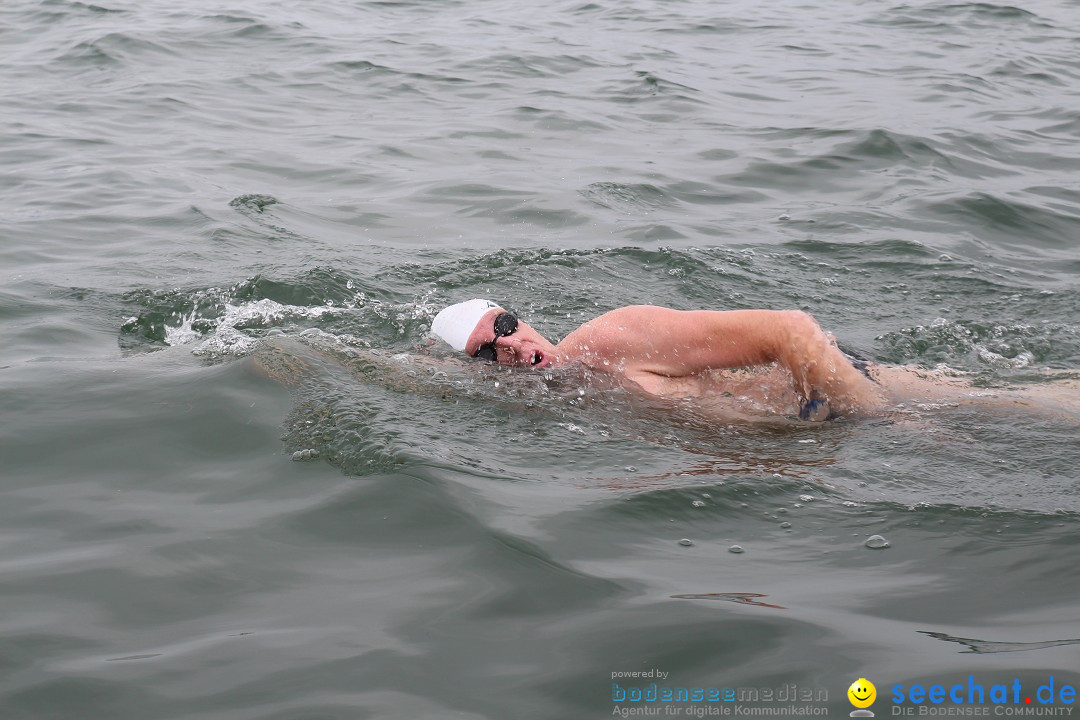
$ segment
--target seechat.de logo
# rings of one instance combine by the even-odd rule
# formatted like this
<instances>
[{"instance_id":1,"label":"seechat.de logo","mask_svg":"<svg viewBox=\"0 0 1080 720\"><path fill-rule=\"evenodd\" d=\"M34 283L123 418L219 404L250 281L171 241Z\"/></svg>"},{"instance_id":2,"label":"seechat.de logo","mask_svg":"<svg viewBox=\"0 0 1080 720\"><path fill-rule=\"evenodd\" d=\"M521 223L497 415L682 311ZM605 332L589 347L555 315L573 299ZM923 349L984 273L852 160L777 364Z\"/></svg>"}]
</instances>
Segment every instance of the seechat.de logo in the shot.
<instances>
[{"instance_id":1,"label":"seechat.de logo","mask_svg":"<svg viewBox=\"0 0 1080 720\"><path fill-rule=\"evenodd\" d=\"M850 717L874 717L874 713L868 709L874 702L876 698L876 688L871 682L864 678L858 678L848 689L847 694L849 700L856 709L850 713Z\"/></svg>"}]
</instances>

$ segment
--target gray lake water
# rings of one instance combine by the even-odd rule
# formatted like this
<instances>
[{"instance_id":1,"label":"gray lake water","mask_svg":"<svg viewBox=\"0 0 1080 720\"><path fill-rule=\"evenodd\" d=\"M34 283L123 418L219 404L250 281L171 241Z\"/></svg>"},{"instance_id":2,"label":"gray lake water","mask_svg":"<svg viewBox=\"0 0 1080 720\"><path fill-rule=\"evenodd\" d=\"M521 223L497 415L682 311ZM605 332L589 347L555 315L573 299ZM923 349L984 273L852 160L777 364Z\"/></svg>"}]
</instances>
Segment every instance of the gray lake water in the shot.
<instances>
[{"instance_id":1,"label":"gray lake water","mask_svg":"<svg viewBox=\"0 0 1080 720\"><path fill-rule=\"evenodd\" d=\"M578 393L571 379L466 364L426 339L432 317L443 305L476 296L496 298L555 339L602 311L639 302L682 308L800 308L877 362L961 370L980 386L1050 384L1044 370L1080 370L1080 6L1070 0L993 3L650 0L321 2L5 0L0 18L0 718L493 718L601 718L665 703L618 702L614 687L800 688L828 694L813 705L835 719L852 711L845 691L860 676L877 684L877 717L889 716L893 685L966 683L1077 684L1080 679L1080 427L1075 418L963 408L928 410L897 420L723 424L661 409L614 390ZM683 717L731 708L732 702L667 703ZM613 677L657 668L667 679ZM890 548L865 547L871 534L884 535Z\"/></svg>"}]
</instances>

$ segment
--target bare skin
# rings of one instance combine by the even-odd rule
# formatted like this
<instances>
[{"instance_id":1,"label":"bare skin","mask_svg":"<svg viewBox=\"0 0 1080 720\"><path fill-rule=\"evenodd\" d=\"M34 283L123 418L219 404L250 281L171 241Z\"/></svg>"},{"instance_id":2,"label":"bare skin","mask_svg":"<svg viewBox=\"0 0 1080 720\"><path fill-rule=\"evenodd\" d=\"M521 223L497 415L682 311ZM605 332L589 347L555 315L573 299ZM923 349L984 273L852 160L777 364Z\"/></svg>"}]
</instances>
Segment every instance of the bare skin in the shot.
<instances>
[{"instance_id":1,"label":"bare skin","mask_svg":"<svg viewBox=\"0 0 1080 720\"><path fill-rule=\"evenodd\" d=\"M802 402L812 399L827 403L833 412L848 413L871 410L889 401L886 393L854 368L809 314L798 311L747 310L719 311L682 311L652 306L630 306L611 311L580 326L555 346L522 320L513 334L495 339L494 318L505 310L495 307L482 317L466 343L466 353L473 355L482 344L494 342L499 363L517 366L548 367L577 362L598 371L619 375L651 394L668 397L690 397L703 395L723 381L716 371L776 364L789 372L790 384Z\"/></svg>"},{"instance_id":2,"label":"bare skin","mask_svg":"<svg viewBox=\"0 0 1080 720\"><path fill-rule=\"evenodd\" d=\"M556 345L521 320L512 335L495 338L494 319L504 309L495 307L483 316L467 341L465 352L472 356L481 345L494 341L499 364L544 368L574 363L617 376L651 395L669 398L743 399L785 414L798 413L808 400L821 401L821 406L811 419L820 420L835 414L879 414L902 408L916 409L973 404L1075 417L1080 414L1080 380L1055 378L1053 385L980 390L959 376L939 371L869 364L870 379L855 368L810 315L800 311L744 310L720 311L680 311L656 306L630 306L608 312L580 326ZM754 373L737 371L757 367Z\"/></svg>"},{"instance_id":3,"label":"bare skin","mask_svg":"<svg viewBox=\"0 0 1080 720\"><path fill-rule=\"evenodd\" d=\"M827 412L856 415L895 415L967 405L1061 417L1074 422L1080 415L1080 380L1075 372L1043 371L1053 382L989 389L973 387L961 374L913 367L868 364L872 381L855 369L811 317L801 312L767 311L683 312L654 307L628 307L603 315L581 326L555 346L522 320L512 335L495 339L498 360L502 365L545 368L576 364L659 401L689 402L690 411L721 419L755 421L798 414L808 395L828 398ZM342 364L356 376L414 391L429 386L415 375L435 377L447 368L445 360L425 354L389 355L318 338L269 340L255 360L262 372L288 385L313 374L312 363ZM465 350L470 355L494 338L494 317L503 310L496 307L482 317L468 339ZM447 392L437 384L430 387Z\"/></svg>"},{"instance_id":4,"label":"bare skin","mask_svg":"<svg viewBox=\"0 0 1080 720\"><path fill-rule=\"evenodd\" d=\"M1042 372L1052 383L993 388L976 388L958 373L901 366L871 365L871 373L888 391L894 406L901 405L914 410L928 410L959 406L975 405L995 408L1002 411L1016 410L1047 416L1066 418L1075 422L1080 416L1080 383L1075 372L1046 370Z\"/></svg>"}]
</instances>

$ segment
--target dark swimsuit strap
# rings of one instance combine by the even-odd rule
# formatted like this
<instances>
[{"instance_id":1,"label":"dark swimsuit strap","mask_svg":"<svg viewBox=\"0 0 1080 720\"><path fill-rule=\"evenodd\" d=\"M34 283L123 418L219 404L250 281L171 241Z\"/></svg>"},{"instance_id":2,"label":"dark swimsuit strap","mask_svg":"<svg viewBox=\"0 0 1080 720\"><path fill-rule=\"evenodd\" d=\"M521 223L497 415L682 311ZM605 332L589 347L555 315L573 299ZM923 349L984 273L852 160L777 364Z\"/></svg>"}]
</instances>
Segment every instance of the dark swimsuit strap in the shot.
<instances>
[{"instance_id":1,"label":"dark swimsuit strap","mask_svg":"<svg viewBox=\"0 0 1080 720\"><path fill-rule=\"evenodd\" d=\"M876 383L879 382L869 373L869 366L870 358L863 353L842 347L839 347L841 351L851 364L854 367L872 381Z\"/></svg>"}]
</instances>

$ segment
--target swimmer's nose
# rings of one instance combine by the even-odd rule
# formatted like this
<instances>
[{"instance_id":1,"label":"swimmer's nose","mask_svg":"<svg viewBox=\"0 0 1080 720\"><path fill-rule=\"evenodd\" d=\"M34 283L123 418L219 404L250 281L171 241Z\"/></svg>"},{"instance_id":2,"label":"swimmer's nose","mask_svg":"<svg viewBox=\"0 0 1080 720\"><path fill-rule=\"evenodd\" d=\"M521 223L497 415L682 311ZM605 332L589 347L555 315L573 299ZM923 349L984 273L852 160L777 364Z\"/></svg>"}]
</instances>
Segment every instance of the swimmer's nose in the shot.
<instances>
[{"instance_id":1,"label":"swimmer's nose","mask_svg":"<svg viewBox=\"0 0 1080 720\"><path fill-rule=\"evenodd\" d=\"M512 354L517 355L520 351L521 347L521 343L520 339L512 336L505 336L499 339L503 347L510 351Z\"/></svg>"},{"instance_id":2,"label":"swimmer's nose","mask_svg":"<svg viewBox=\"0 0 1080 720\"><path fill-rule=\"evenodd\" d=\"M511 361L517 364L535 364L540 361L536 359L536 354L531 349L533 345L528 345L525 339L514 336L507 336L509 337L500 338L500 342L505 341L504 347Z\"/></svg>"},{"instance_id":3,"label":"swimmer's nose","mask_svg":"<svg viewBox=\"0 0 1080 720\"><path fill-rule=\"evenodd\" d=\"M512 362L516 361L520 350L520 346L516 339L511 336L503 336L495 339L495 347L500 351L499 358L501 362Z\"/></svg>"}]
</instances>

